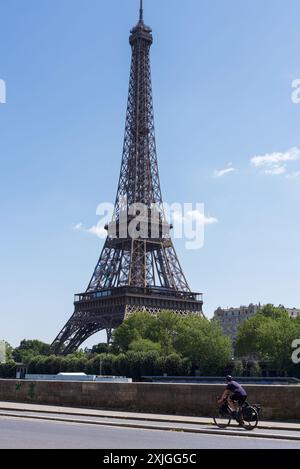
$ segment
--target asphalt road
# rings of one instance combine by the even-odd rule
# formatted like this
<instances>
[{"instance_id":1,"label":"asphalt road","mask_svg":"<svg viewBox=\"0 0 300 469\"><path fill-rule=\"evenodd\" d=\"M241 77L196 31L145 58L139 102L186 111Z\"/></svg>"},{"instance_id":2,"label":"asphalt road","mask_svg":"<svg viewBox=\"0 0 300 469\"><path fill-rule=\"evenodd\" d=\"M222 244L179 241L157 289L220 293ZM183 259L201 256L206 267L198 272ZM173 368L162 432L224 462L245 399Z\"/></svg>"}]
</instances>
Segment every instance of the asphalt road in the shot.
<instances>
[{"instance_id":1,"label":"asphalt road","mask_svg":"<svg viewBox=\"0 0 300 469\"><path fill-rule=\"evenodd\" d=\"M300 442L267 439L249 438L234 436L207 435L156 430L133 429L70 423L63 423L6 417L0 417L0 449L7 449L124 449L226 449L230 448L235 449L300 449Z\"/></svg>"}]
</instances>

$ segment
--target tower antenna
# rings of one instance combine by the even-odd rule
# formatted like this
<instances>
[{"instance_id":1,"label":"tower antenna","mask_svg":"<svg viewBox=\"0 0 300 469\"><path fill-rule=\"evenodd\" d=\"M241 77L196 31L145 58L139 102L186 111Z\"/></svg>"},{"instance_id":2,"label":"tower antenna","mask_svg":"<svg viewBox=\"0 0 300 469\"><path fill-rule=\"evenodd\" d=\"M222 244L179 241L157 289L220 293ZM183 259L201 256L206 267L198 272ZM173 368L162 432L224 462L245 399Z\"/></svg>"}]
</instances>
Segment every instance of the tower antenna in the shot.
<instances>
[{"instance_id":1,"label":"tower antenna","mask_svg":"<svg viewBox=\"0 0 300 469\"><path fill-rule=\"evenodd\" d=\"M143 21L143 0L140 0L140 21Z\"/></svg>"}]
</instances>

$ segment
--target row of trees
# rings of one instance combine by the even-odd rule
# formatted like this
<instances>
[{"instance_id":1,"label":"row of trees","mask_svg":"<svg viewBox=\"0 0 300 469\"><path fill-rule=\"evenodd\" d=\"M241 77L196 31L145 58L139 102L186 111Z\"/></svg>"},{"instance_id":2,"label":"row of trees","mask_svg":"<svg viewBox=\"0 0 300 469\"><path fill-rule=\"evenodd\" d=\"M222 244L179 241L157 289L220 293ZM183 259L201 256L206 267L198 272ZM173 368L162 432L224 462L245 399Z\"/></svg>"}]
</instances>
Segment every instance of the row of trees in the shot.
<instances>
[{"instance_id":1,"label":"row of trees","mask_svg":"<svg viewBox=\"0 0 300 469\"><path fill-rule=\"evenodd\" d=\"M13 362L21 362L28 364L30 373L44 373L55 374L62 371L85 372L89 374L100 374L100 367L103 374L124 375L135 378L145 375L161 375L165 373L169 375L221 375L229 372L239 376L245 374L250 375L273 374L300 377L300 366L292 362L292 342L300 338L300 319L291 319L284 308L267 305L240 327L234 350L230 341L222 332L218 322L210 321L194 316L181 317L171 312L162 312L157 318L144 312L131 316L119 327L114 331L111 345L99 344L91 350L82 350L66 357L49 356L49 345L36 340L24 341L15 349L8 347L9 355L9 363L0 369L1 376L13 373Z\"/></svg>"},{"instance_id":2,"label":"row of trees","mask_svg":"<svg viewBox=\"0 0 300 469\"><path fill-rule=\"evenodd\" d=\"M59 357L55 356L45 357L37 357L29 362L29 372L32 373L42 374L47 373L52 374L56 374L60 372L85 372L86 374L99 375L99 374L117 376L125 376L137 379L143 376L159 376L166 373L170 376L185 376L190 374L190 362L176 354L165 356L158 355L160 354L152 350L152 352L129 352L126 354L113 355L115 354L103 354L90 357L80 358L77 356Z\"/></svg>"},{"instance_id":3,"label":"row of trees","mask_svg":"<svg viewBox=\"0 0 300 469\"><path fill-rule=\"evenodd\" d=\"M49 356L49 345L36 340L30 341L22 341L19 347L11 351L14 362L22 362L27 364L30 373L44 373L55 374L62 371L85 372L89 374L100 374L100 361L102 374L123 375L136 378L146 375L190 375L196 372L203 375L221 374L231 365L232 357L232 347L229 339L224 336L219 325L199 317L191 316L183 317L171 312L162 312L157 318L144 312L131 316L118 328L114 331L112 342L109 346L105 344L100 344L91 350L80 350L75 354L64 357Z\"/></svg>"}]
</instances>

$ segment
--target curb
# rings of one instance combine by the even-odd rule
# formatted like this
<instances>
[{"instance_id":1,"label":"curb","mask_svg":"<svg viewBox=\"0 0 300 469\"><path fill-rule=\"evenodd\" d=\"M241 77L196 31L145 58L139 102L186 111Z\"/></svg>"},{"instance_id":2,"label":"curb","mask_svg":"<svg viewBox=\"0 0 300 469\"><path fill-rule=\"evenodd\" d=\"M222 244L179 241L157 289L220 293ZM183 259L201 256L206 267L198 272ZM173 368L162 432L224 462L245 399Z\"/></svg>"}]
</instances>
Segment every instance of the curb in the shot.
<instances>
[{"instance_id":1,"label":"curb","mask_svg":"<svg viewBox=\"0 0 300 469\"><path fill-rule=\"evenodd\" d=\"M210 435L233 436L245 438L270 439L294 441L300 441L300 436L278 434L274 434L247 432L241 433L231 430L221 430L180 427L157 426L153 425L128 423L104 422L88 420L83 420L77 419L42 416L21 414L0 412L0 416L5 417L10 417L45 421L80 424L115 427L161 431L168 431Z\"/></svg>"}]
</instances>

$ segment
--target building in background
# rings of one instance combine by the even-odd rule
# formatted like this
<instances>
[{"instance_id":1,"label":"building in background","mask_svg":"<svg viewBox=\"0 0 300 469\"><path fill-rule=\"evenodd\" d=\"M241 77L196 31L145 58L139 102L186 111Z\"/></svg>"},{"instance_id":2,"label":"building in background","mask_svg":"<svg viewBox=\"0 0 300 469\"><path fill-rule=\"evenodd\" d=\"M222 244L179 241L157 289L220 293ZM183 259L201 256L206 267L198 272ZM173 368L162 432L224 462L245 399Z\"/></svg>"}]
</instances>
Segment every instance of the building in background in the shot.
<instances>
[{"instance_id":1,"label":"building in background","mask_svg":"<svg viewBox=\"0 0 300 469\"><path fill-rule=\"evenodd\" d=\"M261 305L250 304L249 306L241 306L238 308L231 308L223 309L220 307L215 311L214 316L214 320L218 320L220 324L225 335L226 335L232 339L232 341L235 341L237 337L237 333L240 326L243 322L249 319L257 313L261 309ZM300 309L294 308L286 308L287 311L292 318L296 318L300 317Z\"/></svg>"},{"instance_id":2,"label":"building in background","mask_svg":"<svg viewBox=\"0 0 300 469\"><path fill-rule=\"evenodd\" d=\"M238 308L231 308L223 309L220 307L215 311L214 315L214 319L219 321L223 330L224 334L228 336L234 341L236 340L238 329L241 324L256 314L260 308L260 305L251 304L248 306L241 306Z\"/></svg>"},{"instance_id":3,"label":"building in background","mask_svg":"<svg viewBox=\"0 0 300 469\"><path fill-rule=\"evenodd\" d=\"M294 308L286 308L290 316L290 317L295 318L300 318L300 309Z\"/></svg>"}]
</instances>

